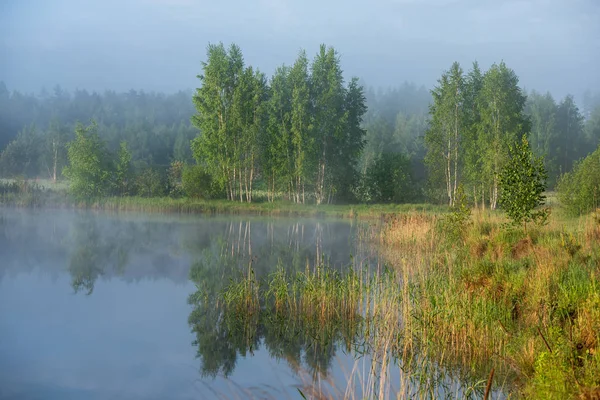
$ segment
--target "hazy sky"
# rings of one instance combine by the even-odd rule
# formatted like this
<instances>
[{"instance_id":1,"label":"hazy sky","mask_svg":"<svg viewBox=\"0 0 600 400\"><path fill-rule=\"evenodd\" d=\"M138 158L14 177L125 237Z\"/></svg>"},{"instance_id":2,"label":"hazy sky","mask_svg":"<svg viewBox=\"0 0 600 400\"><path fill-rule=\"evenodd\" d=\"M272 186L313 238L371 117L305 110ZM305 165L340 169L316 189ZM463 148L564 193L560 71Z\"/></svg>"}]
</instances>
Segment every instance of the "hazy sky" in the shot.
<instances>
[{"instance_id":1,"label":"hazy sky","mask_svg":"<svg viewBox=\"0 0 600 400\"><path fill-rule=\"evenodd\" d=\"M431 87L444 69L457 59L466 70L476 58L485 69L494 61L503 60L516 71L526 89L550 90L558 97L570 92L579 97L586 89L600 91L600 0L254 0L0 0L0 78L11 89L37 93L43 85L50 89L57 83L67 89L120 90L137 89L171 91L196 87L207 44L211 42L237 43L241 46L246 62L270 74L281 63L292 63L299 49L305 48L311 58L321 42L333 46L339 51L346 76L355 75L374 86L388 86L410 81Z\"/></svg>"}]
</instances>

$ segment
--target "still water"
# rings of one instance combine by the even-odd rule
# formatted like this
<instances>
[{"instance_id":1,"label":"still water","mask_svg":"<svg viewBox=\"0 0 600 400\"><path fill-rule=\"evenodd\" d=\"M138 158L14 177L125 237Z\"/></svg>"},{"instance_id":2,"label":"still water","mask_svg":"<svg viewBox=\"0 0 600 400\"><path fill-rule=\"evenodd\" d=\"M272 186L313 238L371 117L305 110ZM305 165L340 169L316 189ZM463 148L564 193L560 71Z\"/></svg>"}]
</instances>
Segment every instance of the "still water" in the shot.
<instances>
[{"instance_id":1,"label":"still water","mask_svg":"<svg viewBox=\"0 0 600 400\"><path fill-rule=\"evenodd\" d=\"M223 291L235 273L252 267L258 277L265 277L279 266L292 272L324 264L339 269L350 266L381 268L376 252L365 243L363 226L354 221L223 216L175 216L59 210L30 211L0 208L0 399L127 399L302 398L299 391L309 394L311 387L329 385L333 398L344 398L349 375L356 377L348 391L359 399L371 366L371 359L358 353L350 337L336 327L322 335L303 326L290 326L289 321L268 321L260 324L252 334L230 329L214 304L201 300L203 293ZM390 396L400 390L406 398L463 398L472 386L460 376L423 360L421 373L408 379L396 359L387 367ZM412 380L412 388L401 387Z\"/></svg>"},{"instance_id":2,"label":"still water","mask_svg":"<svg viewBox=\"0 0 600 400\"><path fill-rule=\"evenodd\" d=\"M197 288L190 278L190 269L196 268L209 285L226 285L229 278L221 272L229 268L246 268L250 261L258 275L265 275L279 264L299 269L320 259L335 267L347 266L356 253L356 225L348 221L332 221L196 216L179 217L155 215L115 214L81 211L27 211L0 208L0 398L31 399L115 399L149 398L192 399L253 393L259 398L265 390L273 397L300 398L296 387L303 383L304 360L280 360L260 345L242 355L232 347L213 342L203 344L189 322L193 309L187 299ZM352 365L353 357L332 351L337 370L329 373L343 377L344 359Z\"/></svg>"}]
</instances>

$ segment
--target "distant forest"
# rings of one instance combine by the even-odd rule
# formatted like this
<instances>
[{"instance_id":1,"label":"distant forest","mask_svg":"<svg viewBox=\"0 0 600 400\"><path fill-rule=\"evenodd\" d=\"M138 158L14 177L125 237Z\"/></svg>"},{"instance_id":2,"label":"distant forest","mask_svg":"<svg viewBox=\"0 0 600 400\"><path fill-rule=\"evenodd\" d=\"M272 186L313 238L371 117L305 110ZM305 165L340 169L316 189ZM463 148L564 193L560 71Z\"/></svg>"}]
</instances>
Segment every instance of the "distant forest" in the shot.
<instances>
[{"instance_id":1,"label":"distant forest","mask_svg":"<svg viewBox=\"0 0 600 400\"><path fill-rule=\"evenodd\" d=\"M503 63L492 65L488 71L481 71L476 62L467 73L456 63L443 73L434 89L409 83L384 89L364 88L356 78L345 83L336 50L323 46L311 62L302 51L293 65L280 67L271 78L246 65L238 46L210 45L201 73L199 89L167 94L140 91L92 93L79 89L70 94L59 86L35 95L11 91L0 81L0 175L5 178L39 178L59 180L69 163L68 144L74 141L77 124L94 122L93 133L80 127L80 131L97 135L108 152L116 156L126 143L129 180L140 184L130 185L126 194L156 196L173 194L167 182L174 165L201 167L195 178L211 184L211 196L252 202L253 190L265 193L266 199L283 198L297 202L413 202L426 200L452 204L458 183L463 183L472 202L483 202L494 207L497 200L497 170L505 158L507 145L527 133L533 151L545 159L549 189L554 187L562 174L571 170L576 162L594 151L600 145L600 94L587 93L580 109L571 95L557 100L549 93L525 92L520 88L517 75ZM148 180L158 181L153 190L134 190L148 184ZM208 192L200 190L197 197L209 197Z\"/></svg>"}]
</instances>

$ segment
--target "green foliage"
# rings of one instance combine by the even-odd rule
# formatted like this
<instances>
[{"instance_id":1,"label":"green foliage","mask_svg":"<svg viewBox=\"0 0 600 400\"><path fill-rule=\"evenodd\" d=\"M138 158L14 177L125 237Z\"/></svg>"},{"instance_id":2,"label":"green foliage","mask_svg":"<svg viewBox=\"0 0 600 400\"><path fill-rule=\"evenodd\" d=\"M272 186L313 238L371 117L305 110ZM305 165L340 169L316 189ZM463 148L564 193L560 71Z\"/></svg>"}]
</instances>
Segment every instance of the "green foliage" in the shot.
<instances>
[{"instance_id":1,"label":"green foliage","mask_svg":"<svg viewBox=\"0 0 600 400\"><path fill-rule=\"evenodd\" d=\"M222 44L208 46L207 60L203 65L203 75L199 76L201 84L193 99L197 112L192 118L192 122L202 133L192 141L192 151L198 164L202 165L215 181L223 185L230 200L252 201L254 181L260 176L266 185L268 199L273 202L276 192L287 194L289 199L297 203L305 203L307 190L317 203L332 202L335 198L348 200L359 175L356 167L364 144L365 132L361 125L366 109L364 91L355 77L345 86L338 53L322 44L310 67L305 53L301 52L291 68L283 66L277 69L268 87L265 75L245 65L239 47L232 44L227 51Z\"/></svg>"},{"instance_id":2,"label":"green foliage","mask_svg":"<svg viewBox=\"0 0 600 400\"><path fill-rule=\"evenodd\" d=\"M547 175L542 158L534 156L530 148L527 138L523 136L521 142L510 146L509 151L510 156L499 177L501 191L500 204L515 225L522 225L526 228L527 222L534 221L542 224L546 222L548 215L548 209L538 209L546 203L544 194Z\"/></svg>"},{"instance_id":3,"label":"green foliage","mask_svg":"<svg viewBox=\"0 0 600 400\"><path fill-rule=\"evenodd\" d=\"M556 111L557 123L557 129L562 133L556 143L557 158L561 172L566 172L571 171L574 162L587 154L583 121L584 119L574 101L573 96L568 95L559 103Z\"/></svg>"},{"instance_id":4,"label":"green foliage","mask_svg":"<svg viewBox=\"0 0 600 400\"><path fill-rule=\"evenodd\" d=\"M490 193L490 207L495 210L499 197L499 177L502 169L507 162L509 146L529 130L530 121L524 113L526 97L518 85L519 80L514 71L502 62L498 64L493 64L484 75L481 90L477 98L477 107L480 119L477 131L477 149L480 159L480 172L478 176L478 181L488 188Z\"/></svg>"},{"instance_id":5,"label":"green foliage","mask_svg":"<svg viewBox=\"0 0 600 400\"><path fill-rule=\"evenodd\" d=\"M592 149L600 147L600 105L597 105L590 113L590 115L585 124L585 129L586 139L588 144Z\"/></svg>"},{"instance_id":6,"label":"green foliage","mask_svg":"<svg viewBox=\"0 0 600 400\"><path fill-rule=\"evenodd\" d=\"M535 373L529 391L528 398L547 399L549 400L554 399L558 400L569 398L572 391L571 387L572 383L569 378L571 372L562 354L553 353L545 351L540 353L535 363Z\"/></svg>"},{"instance_id":7,"label":"green foliage","mask_svg":"<svg viewBox=\"0 0 600 400\"><path fill-rule=\"evenodd\" d=\"M313 140L311 134L313 127L311 108L310 85L310 79L308 71L308 59L305 52L301 51L289 72L287 79L290 92L289 136L286 145L291 150L287 152L288 178L291 183L295 203L304 202L303 194L306 181L310 181L311 159Z\"/></svg>"},{"instance_id":8,"label":"green foliage","mask_svg":"<svg viewBox=\"0 0 600 400\"><path fill-rule=\"evenodd\" d=\"M558 196L561 203L571 215L577 215L584 214L598 207L600 194L600 146L594 152L579 162L575 164L573 171L562 175L557 186Z\"/></svg>"},{"instance_id":9,"label":"green foliage","mask_svg":"<svg viewBox=\"0 0 600 400\"><path fill-rule=\"evenodd\" d=\"M176 198L180 197L185 193L183 192L182 179L183 171L185 167L185 163L177 160L172 162L169 168L167 175L168 195Z\"/></svg>"},{"instance_id":10,"label":"green foliage","mask_svg":"<svg viewBox=\"0 0 600 400\"><path fill-rule=\"evenodd\" d=\"M367 170L358 191L357 196L361 201L369 203L397 203L408 202L414 199L416 195L413 182L410 173L411 167L409 158L403 154L395 153L382 153Z\"/></svg>"},{"instance_id":11,"label":"green foliage","mask_svg":"<svg viewBox=\"0 0 600 400\"><path fill-rule=\"evenodd\" d=\"M80 124L75 128L75 139L67 144L68 159L70 165L64 169L63 173L69 180L69 191L77 200L84 201L91 201L109 194L112 185L111 176L113 169L113 165L111 157L106 148L105 142L101 140L97 133L97 126L94 121L92 124L86 127Z\"/></svg>"},{"instance_id":12,"label":"green foliage","mask_svg":"<svg viewBox=\"0 0 600 400\"><path fill-rule=\"evenodd\" d=\"M121 142L119 152L117 157L117 161L115 175L115 181L116 191L118 195L123 196L129 194L129 190L131 185L130 178L131 180L131 154L128 149L126 142Z\"/></svg>"},{"instance_id":13,"label":"green foliage","mask_svg":"<svg viewBox=\"0 0 600 400\"><path fill-rule=\"evenodd\" d=\"M560 244L562 248L566 250L568 254L572 257L576 255L580 250L582 246L575 237L572 232L567 233L565 232L561 232L561 240Z\"/></svg>"},{"instance_id":14,"label":"green foliage","mask_svg":"<svg viewBox=\"0 0 600 400\"><path fill-rule=\"evenodd\" d=\"M438 85L432 90L433 102L430 108L431 122L425 136L427 147L426 161L432 180L444 185L450 207L454 204L458 182L459 170L462 166L462 157L464 142L463 135L466 119L465 95L466 87L463 71L458 62L454 62L449 71L444 72L438 81Z\"/></svg>"},{"instance_id":15,"label":"green foliage","mask_svg":"<svg viewBox=\"0 0 600 400\"><path fill-rule=\"evenodd\" d=\"M37 207L43 205L47 191L40 185L34 182L20 178L10 181L6 181L0 180L0 203L7 205L30 207Z\"/></svg>"},{"instance_id":16,"label":"green foliage","mask_svg":"<svg viewBox=\"0 0 600 400\"><path fill-rule=\"evenodd\" d=\"M549 187L554 187L560 174L560 168L558 159L559 145L558 141L559 137L559 131L557 125L557 105L554 99L550 93L542 95L534 91L528 97L526 107L526 112L530 117L532 124L530 135L530 144L532 151L536 156L543 157L545 165L549 175L548 184Z\"/></svg>"},{"instance_id":17,"label":"green foliage","mask_svg":"<svg viewBox=\"0 0 600 400\"><path fill-rule=\"evenodd\" d=\"M458 185L455 201L451 208L450 207L451 212L440 220L439 230L444 234L444 239L448 241L449 244L464 243L469 225L471 224L471 209L469 205L462 185Z\"/></svg>"},{"instance_id":18,"label":"green foliage","mask_svg":"<svg viewBox=\"0 0 600 400\"><path fill-rule=\"evenodd\" d=\"M142 197L160 197L166 195L166 183L162 174L156 168L146 167L135 177L135 186L137 194Z\"/></svg>"},{"instance_id":19,"label":"green foliage","mask_svg":"<svg viewBox=\"0 0 600 400\"><path fill-rule=\"evenodd\" d=\"M182 174L182 189L186 196L188 197L200 199L209 199L221 197L223 190L218 181L214 181L209 173L200 165L189 165L184 167Z\"/></svg>"},{"instance_id":20,"label":"green foliage","mask_svg":"<svg viewBox=\"0 0 600 400\"><path fill-rule=\"evenodd\" d=\"M197 162L202 163L214 179L226 185L230 200L241 198L242 194L237 192L241 188L240 173L241 154L243 150L242 144L244 105L244 98L249 94L244 91L248 87L247 76L245 78L246 87L241 87L242 78L245 74L243 57L240 48L232 44L227 51L221 42L217 45L209 45L207 51L207 61L203 63L203 75L197 76L201 81L201 87L197 89L193 99L197 112L192 118L192 124L203 133L192 140L192 152Z\"/></svg>"},{"instance_id":21,"label":"green foliage","mask_svg":"<svg viewBox=\"0 0 600 400\"><path fill-rule=\"evenodd\" d=\"M42 147L42 138L37 134L34 126L30 126L19 133L15 139L9 143L0 155L0 171L4 177L10 177L23 176L26 177L34 177L39 169L38 165Z\"/></svg>"}]
</instances>

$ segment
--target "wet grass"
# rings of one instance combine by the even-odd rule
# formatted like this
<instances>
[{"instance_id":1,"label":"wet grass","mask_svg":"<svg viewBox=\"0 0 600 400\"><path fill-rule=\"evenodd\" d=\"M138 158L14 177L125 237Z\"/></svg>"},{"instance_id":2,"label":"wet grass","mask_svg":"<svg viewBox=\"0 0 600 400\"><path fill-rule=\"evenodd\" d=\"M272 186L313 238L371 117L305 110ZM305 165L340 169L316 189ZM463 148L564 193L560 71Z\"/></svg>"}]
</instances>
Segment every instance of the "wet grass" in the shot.
<instances>
[{"instance_id":1,"label":"wet grass","mask_svg":"<svg viewBox=\"0 0 600 400\"><path fill-rule=\"evenodd\" d=\"M367 354L374 373L361 380L361 393L368 393L367 398L391 396L386 369L394 363L401 362L404 368L419 366L420 373L404 380L406 388L394 394L401 398L436 396L434 386L426 382L432 375L422 374L423 368L443 368L472 382L456 393L482 398L486 390L507 392L514 398L563 399L596 399L600 394L600 256L600 217L596 214L568 220L556 213L547 226L530 228L528 234L509 226L500 213L478 212L472 216L462 242L450 241L441 227L443 217L429 214L411 213L387 218L382 225L372 229L370 239L378 246L392 268L377 270L355 266L342 273L320 266L293 274L286 273L281 267L263 281L258 282L250 271L230 284L223 293L231 312L240 320L252 315L266 315L310 327L311 335L318 337L332 323L346 326L345 331L354 333L344 338L360 344L363 354ZM348 387L356 385L356 371L348 376ZM338 388L341 394L347 388Z\"/></svg>"},{"instance_id":2,"label":"wet grass","mask_svg":"<svg viewBox=\"0 0 600 400\"><path fill-rule=\"evenodd\" d=\"M458 377L444 366L446 360L444 355L432 363L428 352L434 349L412 335L421 334L412 318L404 318L412 313L411 300L414 296L408 277L394 270L386 268L379 269L359 268L355 265L341 271L318 265L292 274L281 267L264 279L258 281L251 267L231 281L220 294L224 306L223 319L231 321L228 330L240 333L245 339L236 339L238 343L246 342L260 331L268 332L265 342L272 347L272 339L284 343L275 354L284 356L287 361L300 359L286 352L286 346L295 341L298 335L305 337L303 343L310 343L304 349L317 349L318 353L329 354L337 340L347 352L355 355L357 361L347 375L345 385L326 380L329 363L323 360L317 365L313 365L313 374L305 377L304 392L315 398L427 398L441 393L452 398L452 390L457 398L477 398L483 395L485 380L479 379L470 371ZM392 371L400 372L400 387L392 387ZM452 382L462 382L452 387ZM295 363L297 371L302 369Z\"/></svg>"}]
</instances>

